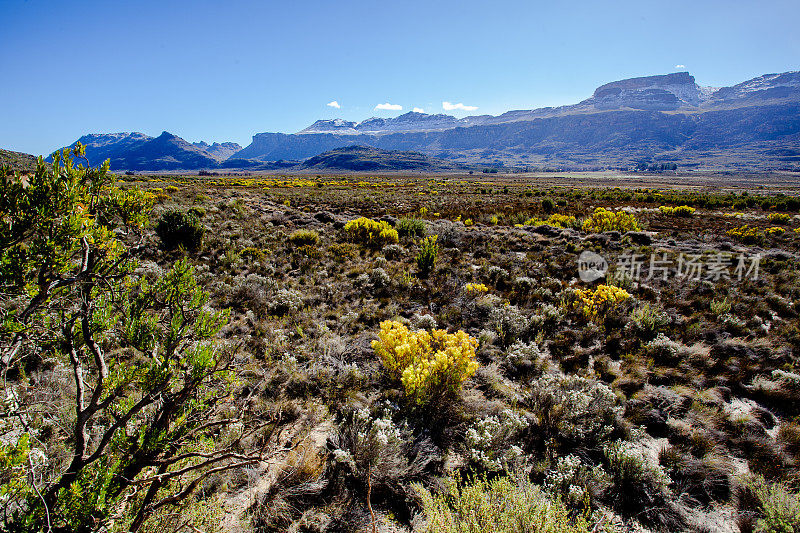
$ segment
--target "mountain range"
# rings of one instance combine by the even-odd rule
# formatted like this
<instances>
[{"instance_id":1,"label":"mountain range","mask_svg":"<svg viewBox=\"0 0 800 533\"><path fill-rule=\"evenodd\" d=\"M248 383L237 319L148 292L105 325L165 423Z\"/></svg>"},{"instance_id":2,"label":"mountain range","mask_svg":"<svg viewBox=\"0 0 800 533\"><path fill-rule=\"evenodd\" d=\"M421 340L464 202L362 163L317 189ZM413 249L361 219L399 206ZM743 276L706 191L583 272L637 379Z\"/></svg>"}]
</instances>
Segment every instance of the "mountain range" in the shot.
<instances>
[{"instance_id":1,"label":"mountain range","mask_svg":"<svg viewBox=\"0 0 800 533\"><path fill-rule=\"evenodd\" d=\"M110 157L112 169L157 170L275 166L267 162L305 160L327 151L358 145L390 151L411 151L457 163L577 169L628 168L642 162L671 162L682 168L749 170L800 169L800 71L767 74L730 87L713 88L698 85L688 72L628 79L601 85L590 98L573 105L507 112L497 116L482 115L457 118L449 115L412 112L392 118L370 118L361 122L323 119L296 133L256 133L249 146L241 148L234 143L189 143L167 132L155 138L138 133L88 135L81 138L92 165Z\"/></svg>"}]
</instances>

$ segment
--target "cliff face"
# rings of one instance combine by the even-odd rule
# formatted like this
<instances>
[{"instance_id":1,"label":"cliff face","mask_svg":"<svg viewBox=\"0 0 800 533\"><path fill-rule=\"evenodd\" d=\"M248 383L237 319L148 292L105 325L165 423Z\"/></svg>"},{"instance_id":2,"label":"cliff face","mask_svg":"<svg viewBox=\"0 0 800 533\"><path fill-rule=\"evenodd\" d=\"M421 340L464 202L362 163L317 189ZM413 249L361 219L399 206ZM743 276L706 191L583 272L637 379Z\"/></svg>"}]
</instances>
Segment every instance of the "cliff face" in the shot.
<instances>
[{"instance_id":1,"label":"cliff face","mask_svg":"<svg viewBox=\"0 0 800 533\"><path fill-rule=\"evenodd\" d=\"M764 75L732 87L717 89L699 86L690 74L682 73L621 80L598 87L592 97L575 105L544 109L511 111L498 116L454 117L409 113L393 119L370 119L361 123L350 123L333 131L305 132L300 135L265 133L254 135L252 143L235 156L257 160L304 159L325 151L356 144L391 150L409 150L465 163L502 162L508 165L540 165L576 168L625 167L642 160L667 161L686 167L756 169L797 168L800 163L800 72Z\"/></svg>"}]
</instances>

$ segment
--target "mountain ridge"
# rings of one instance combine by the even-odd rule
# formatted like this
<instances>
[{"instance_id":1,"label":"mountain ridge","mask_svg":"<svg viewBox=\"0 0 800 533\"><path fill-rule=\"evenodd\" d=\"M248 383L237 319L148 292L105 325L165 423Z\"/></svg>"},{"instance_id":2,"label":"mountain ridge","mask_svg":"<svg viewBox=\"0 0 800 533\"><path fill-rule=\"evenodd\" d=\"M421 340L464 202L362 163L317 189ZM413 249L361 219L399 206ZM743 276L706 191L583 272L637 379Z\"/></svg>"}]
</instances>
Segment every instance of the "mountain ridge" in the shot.
<instances>
[{"instance_id":1,"label":"mountain ridge","mask_svg":"<svg viewBox=\"0 0 800 533\"><path fill-rule=\"evenodd\" d=\"M283 167L328 151L358 145L391 151L411 151L461 164L555 167L568 169L629 168L641 162L673 162L686 168L758 170L781 169L800 169L800 71L765 74L726 88L702 87L688 71L632 78L599 85L590 97L575 104L527 110L513 110L497 115L478 115L459 118L444 114L429 114L413 111L389 118L371 117L360 122L337 119L320 120L294 134L264 132L253 135L251 143L243 148L235 143L190 143L166 131L156 138L139 133L92 134L81 137L92 165L110 159L114 170L189 170L223 168Z\"/></svg>"}]
</instances>

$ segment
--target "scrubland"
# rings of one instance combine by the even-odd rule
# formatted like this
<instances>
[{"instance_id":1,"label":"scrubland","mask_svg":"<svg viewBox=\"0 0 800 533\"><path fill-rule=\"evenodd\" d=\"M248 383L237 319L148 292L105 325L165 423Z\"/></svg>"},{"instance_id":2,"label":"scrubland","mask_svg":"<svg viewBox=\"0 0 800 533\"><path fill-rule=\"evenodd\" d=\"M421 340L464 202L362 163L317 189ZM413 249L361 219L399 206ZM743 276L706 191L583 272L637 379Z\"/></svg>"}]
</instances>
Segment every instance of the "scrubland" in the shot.
<instances>
[{"instance_id":1,"label":"scrubland","mask_svg":"<svg viewBox=\"0 0 800 533\"><path fill-rule=\"evenodd\" d=\"M47 520L99 530L188 531L743 531L800 531L800 325L797 306L800 299L800 197L766 192L538 185L536 181L443 177L173 177L127 177L120 190L142 189L147 199L147 223L137 232L116 231L116 239L133 252L129 281L168 290L169 283L197 284L191 314L219 324L205 329L205 339L225 355L225 378L202 382L202 409L185 411L195 436L189 452L168 440L157 445L160 458L137 473L137 479L151 480L167 464L176 469L199 464L191 475L154 487L158 501L181 495L134 518L113 510L132 508L152 481L135 484L111 501L90 492L114 483L79 479L54 496ZM37 508L36 528L48 529L36 499L69 467L74 449L76 379L65 336L82 346L83 334L62 328L38 336L40 347L30 346L5 369L0 496L20 514ZM149 344L153 354L135 350L123 303L122 319L108 322L102 344L112 369L160 354L158 344ZM603 277L583 282L577 260L587 250L604 258L610 267ZM220 459L212 464L168 462L169 449ZM89 449L125 409L104 416L89 433ZM65 305L56 306L33 327L46 330L63 318ZM179 316L153 313L153 325L169 329ZM128 452L122 444L108 449L109 469ZM698 277L686 273L682 258L704 265ZM200 364L188 357L176 360L176 374ZM633 255L642 259L641 273L623 268ZM140 436L161 419L142 418ZM6 318L21 299L3 300ZM90 357L82 367L89 376L98 373ZM141 383L126 398L142 398ZM6 529L22 528L7 514Z\"/></svg>"}]
</instances>

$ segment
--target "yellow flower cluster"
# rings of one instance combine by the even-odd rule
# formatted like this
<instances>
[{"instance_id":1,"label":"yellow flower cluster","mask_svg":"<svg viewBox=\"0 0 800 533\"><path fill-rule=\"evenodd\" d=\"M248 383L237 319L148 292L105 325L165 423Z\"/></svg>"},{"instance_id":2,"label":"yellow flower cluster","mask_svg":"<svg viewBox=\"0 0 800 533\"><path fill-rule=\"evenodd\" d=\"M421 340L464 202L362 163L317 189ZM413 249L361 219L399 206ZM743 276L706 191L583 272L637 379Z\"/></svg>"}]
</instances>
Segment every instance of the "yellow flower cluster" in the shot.
<instances>
[{"instance_id":1,"label":"yellow flower cluster","mask_svg":"<svg viewBox=\"0 0 800 533\"><path fill-rule=\"evenodd\" d=\"M631 294L621 288L615 286L602 284L597 286L595 290L589 288L582 290L577 290L578 304L585 316L591 320L596 320L602 317L607 310L621 302L631 298Z\"/></svg>"},{"instance_id":2,"label":"yellow flower cluster","mask_svg":"<svg viewBox=\"0 0 800 533\"><path fill-rule=\"evenodd\" d=\"M765 234L771 236L779 236L784 235L786 231L785 228L779 227L774 227L776 226L765 229Z\"/></svg>"},{"instance_id":3,"label":"yellow flower cluster","mask_svg":"<svg viewBox=\"0 0 800 533\"><path fill-rule=\"evenodd\" d=\"M350 221L344 226L344 231L353 240L372 247L381 247L387 244L398 243L399 239L398 233L387 221L376 221L365 217L361 217Z\"/></svg>"},{"instance_id":4,"label":"yellow flower cluster","mask_svg":"<svg viewBox=\"0 0 800 533\"><path fill-rule=\"evenodd\" d=\"M467 283L464 288L464 292L469 295L477 295L482 294L488 292L488 288L485 284L481 283Z\"/></svg>"},{"instance_id":5,"label":"yellow flower cluster","mask_svg":"<svg viewBox=\"0 0 800 533\"><path fill-rule=\"evenodd\" d=\"M387 320L380 324L379 340L372 341L373 348L391 377L402 383L406 396L419 405L427 403L433 399L457 392L464 381L476 372L478 365L474 359L478 342L463 331L449 334L442 330L427 331L423 330L412 332L405 326L399 322Z\"/></svg>"},{"instance_id":6,"label":"yellow flower cluster","mask_svg":"<svg viewBox=\"0 0 800 533\"><path fill-rule=\"evenodd\" d=\"M791 216L786 213L772 213L767 216L767 220L773 223L780 224L787 224L791 221Z\"/></svg>"},{"instance_id":7,"label":"yellow flower cluster","mask_svg":"<svg viewBox=\"0 0 800 533\"><path fill-rule=\"evenodd\" d=\"M690 206L684 205L679 206L675 207L663 206L658 207L662 214L673 216L680 217L691 217L695 213L696 209Z\"/></svg>"},{"instance_id":8,"label":"yellow flower cluster","mask_svg":"<svg viewBox=\"0 0 800 533\"><path fill-rule=\"evenodd\" d=\"M574 227L576 224L576 217L570 215L566 215L554 213L548 219L544 220L536 218L532 218L527 220L524 225L530 225L534 226L547 225L560 228L565 228Z\"/></svg>"},{"instance_id":9,"label":"yellow flower cluster","mask_svg":"<svg viewBox=\"0 0 800 533\"><path fill-rule=\"evenodd\" d=\"M727 231L726 234L746 244L757 244L764 240L764 232L759 228L754 226L752 227L746 224Z\"/></svg>"},{"instance_id":10,"label":"yellow flower cluster","mask_svg":"<svg viewBox=\"0 0 800 533\"><path fill-rule=\"evenodd\" d=\"M584 220L583 230L593 232L616 231L624 232L627 231L640 231L639 223L633 215L622 211L612 211L598 206L589 219Z\"/></svg>"}]
</instances>

